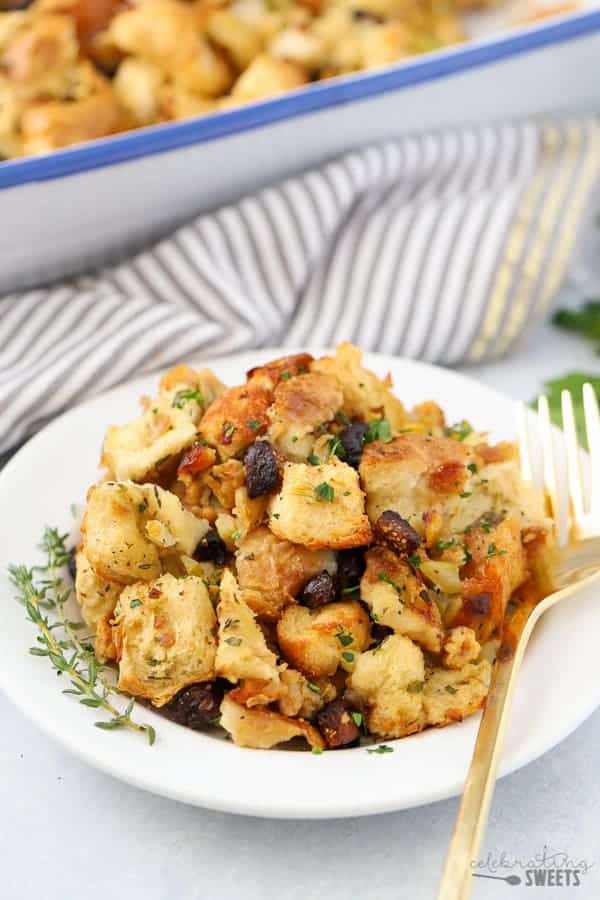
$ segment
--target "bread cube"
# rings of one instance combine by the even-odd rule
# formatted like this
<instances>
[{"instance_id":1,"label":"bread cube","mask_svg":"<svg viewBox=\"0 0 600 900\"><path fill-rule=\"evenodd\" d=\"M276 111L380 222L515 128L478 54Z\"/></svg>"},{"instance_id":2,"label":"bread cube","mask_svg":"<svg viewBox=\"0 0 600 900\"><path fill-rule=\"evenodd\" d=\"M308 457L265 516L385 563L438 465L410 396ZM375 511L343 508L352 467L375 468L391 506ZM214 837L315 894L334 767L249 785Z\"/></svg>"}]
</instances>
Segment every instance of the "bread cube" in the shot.
<instances>
[{"instance_id":1,"label":"bread cube","mask_svg":"<svg viewBox=\"0 0 600 900\"><path fill-rule=\"evenodd\" d=\"M271 530L280 538L303 545L311 549L341 549L365 545L371 540L372 534L369 521L364 511L364 495L360 486L357 472L344 463L333 460L328 463L314 466L289 462L284 465L281 492L271 500L269 507L269 522Z\"/></svg>"},{"instance_id":2,"label":"bread cube","mask_svg":"<svg viewBox=\"0 0 600 900\"><path fill-rule=\"evenodd\" d=\"M369 731L382 737L401 737L421 730L425 723L423 700L423 690L425 679L425 668L423 654L420 648L407 637L395 634L386 638L379 647L361 654L357 659L355 668L348 681L348 689L353 699L357 699L363 706Z\"/></svg>"},{"instance_id":3,"label":"bread cube","mask_svg":"<svg viewBox=\"0 0 600 900\"><path fill-rule=\"evenodd\" d=\"M343 394L336 377L316 372L312 372L281 381L274 390L274 400L269 412L270 425L267 433L271 443L288 458L295 461L305 461L311 452L315 438L315 432L319 427L333 419L343 403Z\"/></svg>"},{"instance_id":4,"label":"bread cube","mask_svg":"<svg viewBox=\"0 0 600 900\"><path fill-rule=\"evenodd\" d=\"M236 557L237 573L244 600L261 619L276 621L285 607L294 602L296 596L310 579L326 569L332 575L337 570L334 552L326 550L311 550L278 538L266 527L253 529L241 542Z\"/></svg>"},{"instance_id":5,"label":"bread cube","mask_svg":"<svg viewBox=\"0 0 600 900\"><path fill-rule=\"evenodd\" d=\"M123 590L116 608L113 632L119 663L119 688L132 695L150 700L153 705L160 707L169 701L178 691L191 684L212 680L215 676L216 637L216 617L203 579L192 576L182 579L166 574L151 583L140 582L130 585Z\"/></svg>"},{"instance_id":6,"label":"bread cube","mask_svg":"<svg viewBox=\"0 0 600 900\"><path fill-rule=\"evenodd\" d=\"M444 726L462 720L482 707L488 692L491 668L487 659L477 663L469 663L459 670L435 668L428 672L423 691L423 703L427 725Z\"/></svg>"},{"instance_id":7,"label":"bread cube","mask_svg":"<svg viewBox=\"0 0 600 900\"><path fill-rule=\"evenodd\" d=\"M370 640L370 625L369 616L358 601L340 601L326 604L315 611L299 605L289 606L285 609L277 625L277 635L280 647L286 660L309 678L332 677L340 666L348 671L352 670L360 653L368 647Z\"/></svg>"},{"instance_id":8,"label":"bread cube","mask_svg":"<svg viewBox=\"0 0 600 900\"><path fill-rule=\"evenodd\" d=\"M311 747L321 750L325 748L325 743L317 729L301 718L295 719L284 716L272 710L261 708L249 709L235 702L230 696L226 694L221 705L221 725L231 736L237 746L266 749L298 737L304 737Z\"/></svg>"}]
</instances>

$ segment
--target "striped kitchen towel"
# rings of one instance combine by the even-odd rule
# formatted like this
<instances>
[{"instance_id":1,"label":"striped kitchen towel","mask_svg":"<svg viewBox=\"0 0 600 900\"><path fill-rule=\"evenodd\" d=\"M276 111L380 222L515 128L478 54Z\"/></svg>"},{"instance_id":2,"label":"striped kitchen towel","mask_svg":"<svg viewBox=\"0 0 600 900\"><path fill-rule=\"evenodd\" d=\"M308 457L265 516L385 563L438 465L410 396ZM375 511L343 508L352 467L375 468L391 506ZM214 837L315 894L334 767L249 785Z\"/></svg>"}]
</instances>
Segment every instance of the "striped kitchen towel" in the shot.
<instances>
[{"instance_id":1,"label":"striped kitchen towel","mask_svg":"<svg viewBox=\"0 0 600 900\"><path fill-rule=\"evenodd\" d=\"M62 409L139 373L161 368L200 352L212 356L265 345L329 345L345 339L367 348L449 364L487 359L508 353L525 329L542 314L563 280L574 242L600 168L600 124L593 118L509 123L403 138L369 147L199 218L123 264L69 282L0 298L0 453L9 450Z\"/></svg>"}]
</instances>

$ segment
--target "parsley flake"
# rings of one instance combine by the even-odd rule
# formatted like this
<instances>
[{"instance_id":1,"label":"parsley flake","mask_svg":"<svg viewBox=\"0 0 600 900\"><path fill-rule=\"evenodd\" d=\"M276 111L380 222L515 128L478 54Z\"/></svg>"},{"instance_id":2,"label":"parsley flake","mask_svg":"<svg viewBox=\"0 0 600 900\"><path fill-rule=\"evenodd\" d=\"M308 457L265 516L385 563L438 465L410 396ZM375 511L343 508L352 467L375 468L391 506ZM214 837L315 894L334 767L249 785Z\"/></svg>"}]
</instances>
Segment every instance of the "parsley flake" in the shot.
<instances>
[{"instance_id":1,"label":"parsley flake","mask_svg":"<svg viewBox=\"0 0 600 900\"><path fill-rule=\"evenodd\" d=\"M356 711L352 711L354 712L351 712L351 716L356 726L359 728L362 726L363 721L363 717L362 713Z\"/></svg>"},{"instance_id":2,"label":"parsley flake","mask_svg":"<svg viewBox=\"0 0 600 900\"><path fill-rule=\"evenodd\" d=\"M130 608L133 609L143 605L141 600L139 598L135 598L130 601Z\"/></svg>"},{"instance_id":3,"label":"parsley flake","mask_svg":"<svg viewBox=\"0 0 600 900\"><path fill-rule=\"evenodd\" d=\"M367 443L373 442L378 440L382 440L387 443L392 441L391 428L389 421L383 418L381 419L372 420L367 423L367 429L364 436L364 442Z\"/></svg>"},{"instance_id":4,"label":"parsley flake","mask_svg":"<svg viewBox=\"0 0 600 900\"><path fill-rule=\"evenodd\" d=\"M326 482L323 482L315 488L315 494L318 501L325 502L333 502L335 492L333 486Z\"/></svg>"},{"instance_id":5,"label":"parsley flake","mask_svg":"<svg viewBox=\"0 0 600 900\"><path fill-rule=\"evenodd\" d=\"M232 636L225 639L225 643L226 643L232 646L238 646L242 643L242 639L238 637Z\"/></svg>"},{"instance_id":6,"label":"parsley flake","mask_svg":"<svg viewBox=\"0 0 600 900\"><path fill-rule=\"evenodd\" d=\"M248 419L246 423L249 428L253 431L256 432L261 428L261 424L259 420L253 419Z\"/></svg>"},{"instance_id":7,"label":"parsley flake","mask_svg":"<svg viewBox=\"0 0 600 900\"><path fill-rule=\"evenodd\" d=\"M344 651L341 655L344 660L348 663L352 663L354 660L354 653L348 651Z\"/></svg>"},{"instance_id":8,"label":"parsley flake","mask_svg":"<svg viewBox=\"0 0 600 900\"><path fill-rule=\"evenodd\" d=\"M372 754L377 754L379 755L393 752L393 748L388 745L383 744L373 748L367 748L367 753Z\"/></svg>"}]
</instances>

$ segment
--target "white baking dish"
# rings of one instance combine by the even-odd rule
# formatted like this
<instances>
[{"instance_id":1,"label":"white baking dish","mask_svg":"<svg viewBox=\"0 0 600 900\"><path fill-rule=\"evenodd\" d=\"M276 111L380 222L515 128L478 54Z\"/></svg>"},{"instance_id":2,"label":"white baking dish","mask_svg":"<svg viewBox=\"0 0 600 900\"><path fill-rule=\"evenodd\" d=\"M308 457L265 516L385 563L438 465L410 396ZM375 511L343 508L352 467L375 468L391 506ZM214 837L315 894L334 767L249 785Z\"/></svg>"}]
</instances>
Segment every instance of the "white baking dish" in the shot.
<instances>
[{"instance_id":1,"label":"white baking dish","mask_svg":"<svg viewBox=\"0 0 600 900\"><path fill-rule=\"evenodd\" d=\"M146 128L44 156L0 163L0 200L3 226L0 232L0 292L15 290L104 263L168 231L175 224L285 175L308 167L358 145L397 134L477 120L542 113L552 110L600 110L600 8L594 5L577 13L544 21L532 27L506 31L379 70L325 81L277 98L199 119Z\"/></svg>"}]
</instances>

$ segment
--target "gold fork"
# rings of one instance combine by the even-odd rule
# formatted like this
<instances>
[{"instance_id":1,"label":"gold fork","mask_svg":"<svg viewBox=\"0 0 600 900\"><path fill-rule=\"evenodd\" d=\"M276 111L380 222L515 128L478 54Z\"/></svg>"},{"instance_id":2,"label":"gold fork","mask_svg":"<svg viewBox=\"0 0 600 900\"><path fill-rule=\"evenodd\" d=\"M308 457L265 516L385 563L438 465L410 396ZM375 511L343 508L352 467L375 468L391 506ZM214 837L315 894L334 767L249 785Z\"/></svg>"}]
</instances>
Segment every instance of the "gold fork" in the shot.
<instances>
[{"instance_id":1,"label":"gold fork","mask_svg":"<svg viewBox=\"0 0 600 900\"><path fill-rule=\"evenodd\" d=\"M553 581L555 590L538 604L512 617L496 657L489 690L439 890L438 900L468 900L472 887L472 866L479 852L488 816L506 729L518 676L527 644L535 625L546 611L600 576L600 418L595 391L589 383L583 387L584 413L591 468L587 505L572 399L568 390L561 395L569 506L565 523L561 509L555 450L555 440L547 398L542 395L538 401L538 410L542 456L543 486L548 512L553 521L557 540L561 544ZM534 472L526 408L521 404L518 411L518 432L522 474L525 481L534 483Z\"/></svg>"}]
</instances>

